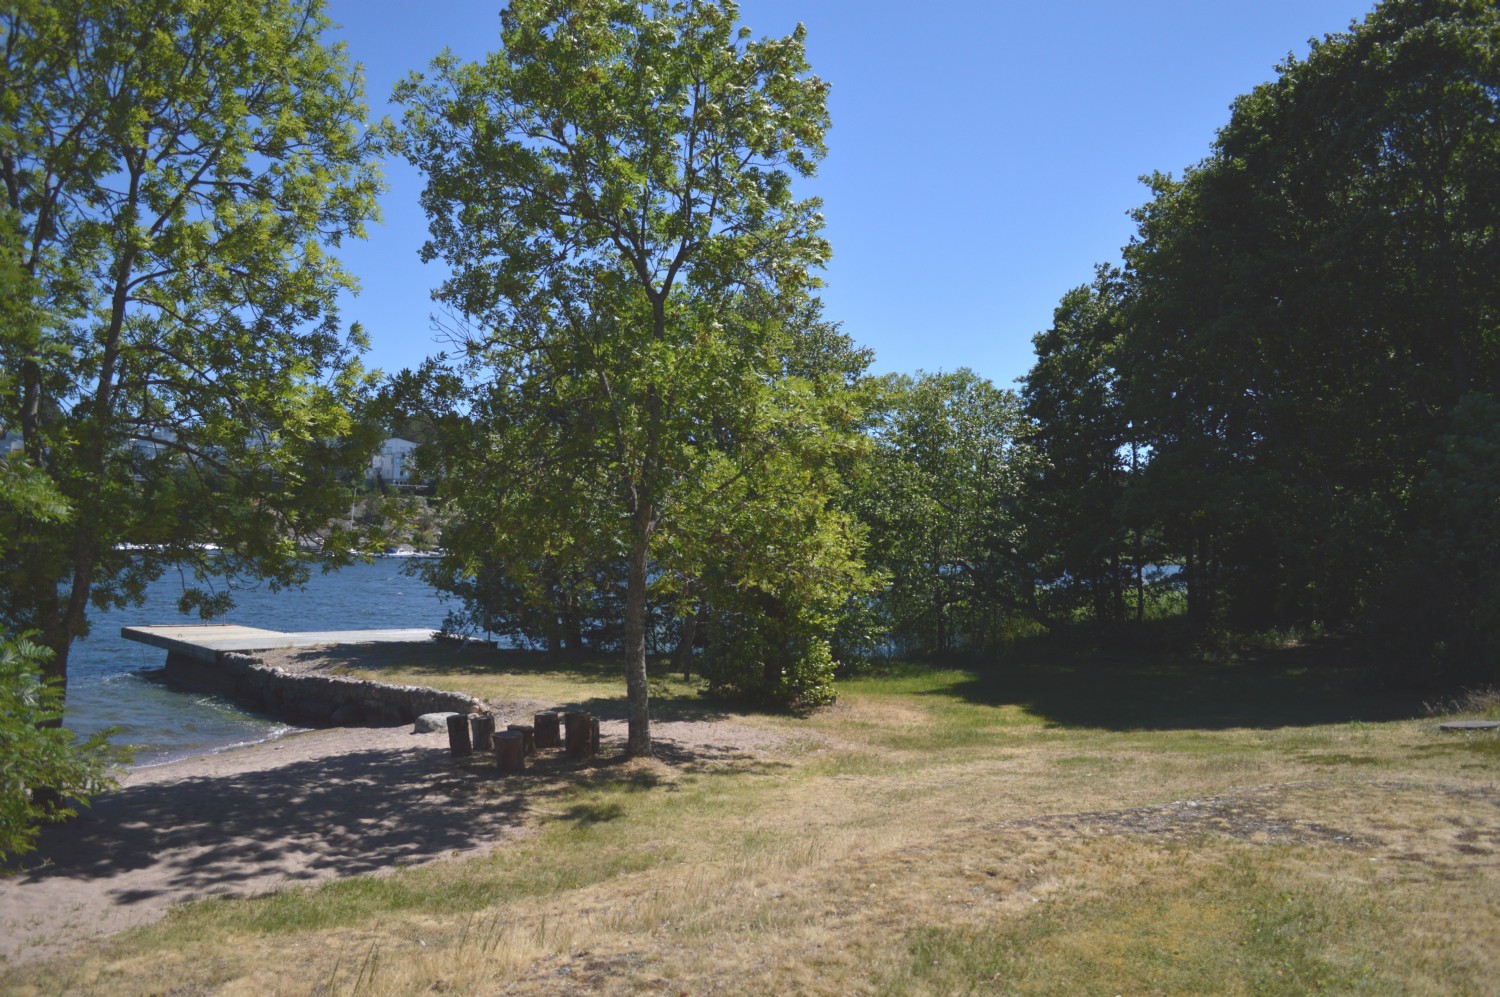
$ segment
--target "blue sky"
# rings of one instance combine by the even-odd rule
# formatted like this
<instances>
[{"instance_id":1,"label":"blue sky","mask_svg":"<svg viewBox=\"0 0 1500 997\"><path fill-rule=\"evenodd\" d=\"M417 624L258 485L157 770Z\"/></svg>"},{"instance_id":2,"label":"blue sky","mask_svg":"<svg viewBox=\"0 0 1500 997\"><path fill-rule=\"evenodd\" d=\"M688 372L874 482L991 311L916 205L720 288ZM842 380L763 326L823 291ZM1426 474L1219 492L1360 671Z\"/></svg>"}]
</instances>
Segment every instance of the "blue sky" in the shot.
<instances>
[{"instance_id":1,"label":"blue sky","mask_svg":"<svg viewBox=\"0 0 1500 997\"><path fill-rule=\"evenodd\" d=\"M1176 172L1204 157L1234 98L1273 77L1275 64L1288 54L1305 55L1309 38L1343 30L1373 6L1366 0L1180 0L910 3L881 0L742 0L741 19L759 35L786 35L799 20L808 26L807 50L814 72L831 82L829 156L801 192L822 198L834 257L824 276L826 313L859 343L874 348L876 372L971 368L1002 386L1011 385L1032 364L1031 336L1049 325L1053 308L1065 290L1089 281L1096 262L1114 262L1133 231L1126 213L1146 199L1137 177L1154 170ZM427 227L418 202L421 176L400 160L385 164L390 191L383 198L384 222L340 253L364 288L343 306L345 321L360 320L373 342L367 363L393 373L436 352L430 295L442 272L416 257ZM396 115L386 102L394 82L447 47L470 60L498 47L499 5L438 0L419 5L393 0L329 0L336 34L365 69L372 113Z\"/></svg>"}]
</instances>

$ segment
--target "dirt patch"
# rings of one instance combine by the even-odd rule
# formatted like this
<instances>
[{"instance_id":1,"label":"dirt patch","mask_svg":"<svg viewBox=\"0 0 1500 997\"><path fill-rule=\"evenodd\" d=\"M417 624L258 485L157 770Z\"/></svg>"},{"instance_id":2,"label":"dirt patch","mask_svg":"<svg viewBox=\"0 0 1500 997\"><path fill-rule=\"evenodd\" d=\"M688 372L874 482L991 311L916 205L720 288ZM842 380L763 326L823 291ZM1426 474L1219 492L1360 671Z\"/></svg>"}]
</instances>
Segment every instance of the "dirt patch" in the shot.
<instances>
[{"instance_id":1,"label":"dirt patch","mask_svg":"<svg viewBox=\"0 0 1500 997\"><path fill-rule=\"evenodd\" d=\"M64 952L83 940L159 919L173 904L216 895L252 895L280 888L480 853L528 831L528 803L565 790L572 778L610 767L623 751L627 732L621 704L619 717L601 717L601 760L575 764L549 752L515 785L498 779L491 758L455 760L448 753L446 733L414 735L411 728L349 727L299 733L279 740L126 772L120 790L100 797L76 821L44 829L37 851L23 858L19 872L0 879L0 962L23 962ZM734 763L759 758L783 742L773 731L729 716L713 719L653 720L657 764L685 767ZM292 670L332 672L360 666L363 654L399 655L399 646L338 647L328 656L293 648L260 655L267 663ZM560 705L516 698L496 710L500 723L530 722L536 712Z\"/></svg>"},{"instance_id":2,"label":"dirt patch","mask_svg":"<svg viewBox=\"0 0 1500 997\"><path fill-rule=\"evenodd\" d=\"M1281 844L1333 844L1369 848L1373 840L1316 822L1291 818L1276 813L1269 801L1250 795L1225 795L1196 800L1185 800L1122 810L1050 815L1007 822L1002 827L1043 829L1081 834L1118 834L1172 839L1211 833L1246 841Z\"/></svg>"}]
</instances>

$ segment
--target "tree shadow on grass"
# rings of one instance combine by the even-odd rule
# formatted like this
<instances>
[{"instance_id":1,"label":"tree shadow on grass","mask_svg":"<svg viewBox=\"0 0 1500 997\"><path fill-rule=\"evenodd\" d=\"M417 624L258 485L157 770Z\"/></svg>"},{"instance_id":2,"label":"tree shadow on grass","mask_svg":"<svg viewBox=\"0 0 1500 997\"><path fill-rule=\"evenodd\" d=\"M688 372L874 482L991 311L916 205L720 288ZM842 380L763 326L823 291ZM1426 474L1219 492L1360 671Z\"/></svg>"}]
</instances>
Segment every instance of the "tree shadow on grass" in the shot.
<instances>
[{"instance_id":1,"label":"tree shadow on grass","mask_svg":"<svg viewBox=\"0 0 1500 997\"><path fill-rule=\"evenodd\" d=\"M739 714L722 704L688 695L653 696L649 702L652 723L711 722L735 719ZM555 704L552 709L562 712L587 712L603 721L628 721L629 704L622 693L619 697L590 697Z\"/></svg>"},{"instance_id":2,"label":"tree shadow on grass","mask_svg":"<svg viewBox=\"0 0 1500 997\"><path fill-rule=\"evenodd\" d=\"M8 912L45 902L48 884L93 884L97 904L158 906L219 894L249 894L293 884L370 873L400 865L417 864L481 846L515 832L535 805L580 790L599 790L622 786L643 791L657 788L659 776L626 764L622 754L576 761L555 750L540 751L523 774L503 775L487 753L456 760L435 737L414 748L379 748L301 760L257 771L143 783L101 795L80 819L44 829L36 851L26 856L18 873L0 882L0 907ZM758 763L750 756L702 746L667 745L658 760L683 771L721 771ZM620 815L579 811L566 813L567 819L598 823Z\"/></svg>"},{"instance_id":3,"label":"tree shadow on grass","mask_svg":"<svg viewBox=\"0 0 1500 997\"><path fill-rule=\"evenodd\" d=\"M1208 662L1179 656L1104 649L1089 652L1021 654L973 671L970 678L930 693L990 706L1017 705L1055 725L1116 731L1249 728L1307 726L1356 721L1375 722L1410 718L1421 712L1414 694L1390 690L1372 677L1371 670L1344 648L1314 644L1306 646L1263 652L1230 662Z\"/></svg>"},{"instance_id":4,"label":"tree shadow on grass","mask_svg":"<svg viewBox=\"0 0 1500 997\"><path fill-rule=\"evenodd\" d=\"M488 840L518 826L524 803L519 797L500 794L474 805L480 778L448 763L445 753L426 748L407 750L371 750L298 761L267 770L139 784L99 797L81 819L45 830L36 853L27 857L22 882L37 883L59 878L108 881L118 885L106 891L115 902L129 904L160 896L175 901L217 893L237 893L427 861Z\"/></svg>"}]
</instances>

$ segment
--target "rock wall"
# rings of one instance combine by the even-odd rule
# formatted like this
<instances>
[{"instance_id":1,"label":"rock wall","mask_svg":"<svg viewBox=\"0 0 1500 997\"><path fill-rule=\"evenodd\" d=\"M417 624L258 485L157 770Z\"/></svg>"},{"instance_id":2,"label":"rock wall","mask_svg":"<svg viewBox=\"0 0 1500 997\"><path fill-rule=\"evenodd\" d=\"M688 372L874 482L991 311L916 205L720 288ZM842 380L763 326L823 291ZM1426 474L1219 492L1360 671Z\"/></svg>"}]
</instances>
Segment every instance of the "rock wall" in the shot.
<instances>
[{"instance_id":1,"label":"rock wall","mask_svg":"<svg viewBox=\"0 0 1500 997\"><path fill-rule=\"evenodd\" d=\"M424 687L393 685L345 677L296 672L269 666L250 655L222 651L211 664L172 651L166 662L166 678L170 683L222 696L247 709L265 713L296 723L317 726L379 726L412 723L420 714L438 712L489 712L487 705L467 694L442 691Z\"/></svg>"}]
</instances>

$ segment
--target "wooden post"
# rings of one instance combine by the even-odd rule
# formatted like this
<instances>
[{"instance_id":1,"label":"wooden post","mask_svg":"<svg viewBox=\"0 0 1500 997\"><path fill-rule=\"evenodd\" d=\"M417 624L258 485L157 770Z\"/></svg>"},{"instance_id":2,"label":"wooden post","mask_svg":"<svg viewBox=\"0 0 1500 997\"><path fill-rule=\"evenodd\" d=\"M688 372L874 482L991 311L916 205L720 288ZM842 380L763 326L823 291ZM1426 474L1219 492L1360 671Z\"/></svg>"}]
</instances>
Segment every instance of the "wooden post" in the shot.
<instances>
[{"instance_id":1,"label":"wooden post","mask_svg":"<svg viewBox=\"0 0 1500 997\"><path fill-rule=\"evenodd\" d=\"M533 725L511 724L506 729L510 731L521 733L523 738L524 752L526 756L534 755L536 751L536 741Z\"/></svg>"},{"instance_id":2,"label":"wooden post","mask_svg":"<svg viewBox=\"0 0 1500 997\"><path fill-rule=\"evenodd\" d=\"M598 717L594 716L590 716L590 732L591 754L596 755L600 752L600 721Z\"/></svg>"},{"instance_id":3,"label":"wooden post","mask_svg":"<svg viewBox=\"0 0 1500 997\"><path fill-rule=\"evenodd\" d=\"M525 771L524 735L518 731L508 730L494 734L493 739L495 756L500 771L506 773L517 773Z\"/></svg>"},{"instance_id":4,"label":"wooden post","mask_svg":"<svg viewBox=\"0 0 1500 997\"><path fill-rule=\"evenodd\" d=\"M561 746L560 729L560 715L556 712L539 712L534 716L535 738L536 748L553 748Z\"/></svg>"},{"instance_id":5,"label":"wooden post","mask_svg":"<svg viewBox=\"0 0 1500 997\"><path fill-rule=\"evenodd\" d=\"M569 757L582 759L592 756L592 719L588 713L566 713L563 718L565 727L565 750Z\"/></svg>"},{"instance_id":6,"label":"wooden post","mask_svg":"<svg viewBox=\"0 0 1500 997\"><path fill-rule=\"evenodd\" d=\"M468 716L461 714L453 714L446 718L451 755L455 757L463 757L472 755L473 751Z\"/></svg>"},{"instance_id":7,"label":"wooden post","mask_svg":"<svg viewBox=\"0 0 1500 997\"><path fill-rule=\"evenodd\" d=\"M492 750L493 746L492 740L496 730L496 720L492 714L478 714L469 716L473 742L473 750L477 752L486 752Z\"/></svg>"}]
</instances>

